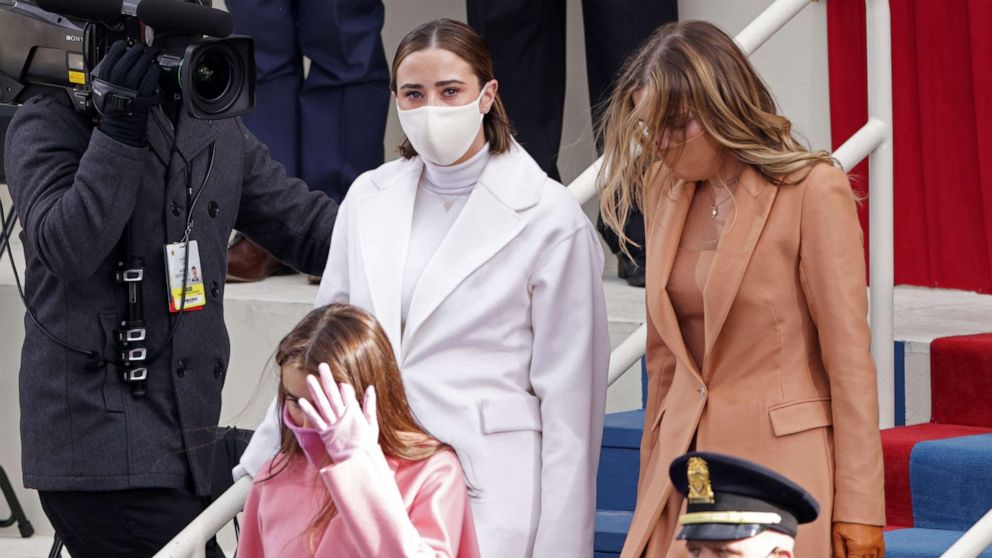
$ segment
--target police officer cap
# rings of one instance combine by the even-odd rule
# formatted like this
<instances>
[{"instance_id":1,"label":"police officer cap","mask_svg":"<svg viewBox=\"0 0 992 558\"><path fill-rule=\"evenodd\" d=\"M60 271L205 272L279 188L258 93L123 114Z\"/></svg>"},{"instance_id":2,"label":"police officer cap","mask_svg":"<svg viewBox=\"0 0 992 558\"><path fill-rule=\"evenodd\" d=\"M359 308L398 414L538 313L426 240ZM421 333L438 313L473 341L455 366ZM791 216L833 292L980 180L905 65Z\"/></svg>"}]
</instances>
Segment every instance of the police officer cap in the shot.
<instances>
[{"instance_id":1,"label":"police officer cap","mask_svg":"<svg viewBox=\"0 0 992 558\"><path fill-rule=\"evenodd\" d=\"M669 473L673 484L687 499L686 513L680 517L679 522L683 527L677 538L681 540L736 540L749 538L769 529L795 537L798 525L814 521L819 513L818 503L806 490L778 473L749 461L726 455L703 452L691 452L676 459L671 465Z\"/></svg>"}]
</instances>

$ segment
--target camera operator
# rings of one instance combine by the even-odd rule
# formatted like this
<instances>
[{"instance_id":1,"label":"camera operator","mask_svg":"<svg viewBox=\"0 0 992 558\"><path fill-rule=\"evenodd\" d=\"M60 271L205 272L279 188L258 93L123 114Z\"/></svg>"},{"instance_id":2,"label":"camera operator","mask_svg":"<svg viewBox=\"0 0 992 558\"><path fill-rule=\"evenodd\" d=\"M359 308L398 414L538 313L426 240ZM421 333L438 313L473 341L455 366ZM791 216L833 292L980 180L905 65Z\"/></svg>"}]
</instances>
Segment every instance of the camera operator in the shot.
<instances>
[{"instance_id":1,"label":"camera operator","mask_svg":"<svg viewBox=\"0 0 992 558\"><path fill-rule=\"evenodd\" d=\"M74 110L67 99L48 95L31 98L17 111L9 130L5 155L9 186L21 223L26 261L26 301L41 326L26 318L20 374L21 429L25 486L39 490L43 508L74 558L151 556L203 510L210 493L212 458L230 347L222 311L228 237L233 227L303 272L319 274L324 268L337 207L329 197L290 177L239 119L197 120L181 108L179 85L162 78L152 51L139 44L115 42L97 69L100 79L114 87L138 92L131 111L97 118ZM130 302L119 272L123 246L143 260L142 294L147 376L140 393L122 378L119 330ZM202 295L177 303L167 282L178 275L192 289L187 265L195 265ZM213 541L207 556L223 556ZM178 251L186 263L173 261Z\"/></svg>"}]
</instances>

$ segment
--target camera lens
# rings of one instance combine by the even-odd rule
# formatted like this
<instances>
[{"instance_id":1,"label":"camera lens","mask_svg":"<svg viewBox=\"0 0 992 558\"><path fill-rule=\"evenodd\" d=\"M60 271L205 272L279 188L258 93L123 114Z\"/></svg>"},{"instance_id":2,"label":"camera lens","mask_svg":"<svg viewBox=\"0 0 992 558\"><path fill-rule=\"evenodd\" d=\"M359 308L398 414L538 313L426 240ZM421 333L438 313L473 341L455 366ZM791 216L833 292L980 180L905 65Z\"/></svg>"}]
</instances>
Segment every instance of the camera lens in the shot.
<instances>
[{"instance_id":1,"label":"camera lens","mask_svg":"<svg viewBox=\"0 0 992 558\"><path fill-rule=\"evenodd\" d=\"M185 106L191 117L202 119L217 119L246 114L253 107L255 72L252 40L246 37L233 37L225 39L199 38L185 47L179 67L179 79Z\"/></svg>"},{"instance_id":2,"label":"camera lens","mask_svg":"<svg viewBox=\"0 0 992 558\"><path fill-rule=\"evenodd\" d=\"M194 94L207 103L216 103L222 100L225 95L231 88L232 61L226 53L218 49L211 49L200 57L193 71L193 82Z\"/></svg>"}]
</instances>

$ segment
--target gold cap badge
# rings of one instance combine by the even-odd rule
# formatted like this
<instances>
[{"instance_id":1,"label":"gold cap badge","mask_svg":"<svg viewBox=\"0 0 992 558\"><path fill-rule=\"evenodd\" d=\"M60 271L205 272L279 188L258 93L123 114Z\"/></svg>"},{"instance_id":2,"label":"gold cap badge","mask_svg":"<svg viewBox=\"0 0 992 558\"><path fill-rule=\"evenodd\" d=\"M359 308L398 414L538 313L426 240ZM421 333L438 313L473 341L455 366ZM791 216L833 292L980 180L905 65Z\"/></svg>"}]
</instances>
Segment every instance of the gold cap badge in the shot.
<instances>
[{"instance_id":1,"label":"gold cap badge","mask_svg":"<svg viewBox=\"0 0 992 558\"><path fill-rule=\"evenodd\" d=\"M689 487L688 500L688 504L710 504L714 503L714 495L709 475L708 465L705 460L699 457L691 457L688 461L687 465L688 489Z\"/></svg>"}]
</instances>

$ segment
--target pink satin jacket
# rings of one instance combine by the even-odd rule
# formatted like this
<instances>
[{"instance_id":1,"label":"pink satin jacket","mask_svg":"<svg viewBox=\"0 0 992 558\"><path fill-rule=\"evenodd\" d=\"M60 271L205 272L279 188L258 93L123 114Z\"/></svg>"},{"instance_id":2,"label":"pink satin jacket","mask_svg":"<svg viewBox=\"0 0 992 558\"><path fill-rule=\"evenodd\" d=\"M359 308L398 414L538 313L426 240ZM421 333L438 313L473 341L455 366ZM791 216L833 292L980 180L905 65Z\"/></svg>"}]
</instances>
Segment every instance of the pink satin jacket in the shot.
<instances>
[{"instance_id":1,"label":"pink satin jacket","mask_svg":"<svg viewBox=\"0 0 992 558\"><path fill-rule=\"evenodd\" d=\"M443 451L423 461L411 462L384 457L379 446L371 450L360 452L343 462L324 467L319 472L304 459L296 460L277 475L267 480L272 463L279 463L278 457L262 467L246 502L237 558L303 558L438 557L479 558L479 551L463 475L457 456L452 451ZM329 494L338 511L326 526L317 534L309 526Z\"/></svg>"}]
</instances>

